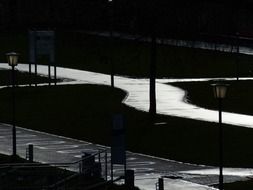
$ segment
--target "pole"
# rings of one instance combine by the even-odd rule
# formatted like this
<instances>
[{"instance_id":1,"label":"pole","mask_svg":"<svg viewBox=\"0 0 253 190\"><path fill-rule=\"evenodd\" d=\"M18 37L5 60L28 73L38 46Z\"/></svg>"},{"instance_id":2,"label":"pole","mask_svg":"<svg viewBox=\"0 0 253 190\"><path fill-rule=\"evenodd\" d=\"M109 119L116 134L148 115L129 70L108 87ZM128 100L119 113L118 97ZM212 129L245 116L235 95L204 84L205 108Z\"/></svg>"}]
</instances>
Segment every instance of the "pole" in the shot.
<instances>
[{"instance_id":1,"label":"pole","mask_svg":"<svg viewBox=\"0 0 253 190\"><path fill-rule=\"evenodd\" d=\"M57 72L56 68L57 70L56 63L55 61L53 65L54 65L54 85L57 85Z\"/></svg>"},{"instance_id":2,"label":"pole","mask_svg":"<svg viewBox=\"0 0 253 190\"><path fill-rule=\"evenodd\" d=\"M16 156L16 122L15 113L16 109L15 111L16 106L15 103L16 105L15 98L15 67L16 66L12 65L12 103L13 101L12 108L12 125L13 123L12 132L12 137L13 135L12 139L13 143L12 141L13 149L13 156Z\"/></svg>"},{"instance_id":3,"label":"pole","mask_svg":"<svg viewBox=\"0 0 253 190\"><path fill-rule=\"evenodd\" d=\"M236 47L237 45L236 50L236 76L237 82L239 79L239 66L238 68L239 54L240 51L239 46L239 35L237 32L236 37Z\"/></svg>"},{"instance_id":4,"label":"pole","mask_svg":"<svg viewBox=\"0 0 253 190\"><path fill-rule=\"evenodd\" d=\"M222 99L220 98L218 99L219 103L218 101L219 107L219 190L223 190L223 135L222 118Z\"/></svg>"},{"instance_id":5,"label":"pole","mask_svg":"<svg viewBox=\"0 0 253 190\"><path fill-rule=\"evenodd\" d=\"M48 68L48 83L50 87L51 84L51 63L49 61Z\"/></svg>"},{"instance_id":6,"label":"pole","mask_svg":"<svg viewBox=\"0 0 253 190\"><path fill-rule=\"evenodd\" d=\"M35 43L34 50L34 82L36 88L37 86L37 60L38 62L37 55L37 33L35 30L34 45Z\"/></svg>"},{"instance_id":7,"label":"pole","mask_svg":"<svg viewBox=\"0 0 253 190\"><path fill-rule=\"evenodd\" d=\"M129 182L129 174L127 170L126 159L125 157L124 164L124 170L125 182L126 186ZM131 180L130 179L130 181L131 181ZM134 186L134 185L133 184L133 186Z\"/></svg>"},{"instance_id":8,"label":"pole","mask_svg":"<svg viewBox=\"0 0 253 190\"><path fill-rule=\"evenodd\" d=\"M108 170L107 165L108 164L107 161L107 149L105 152L105 180L107 181Z\"/></svg>"},{"instance_id":9,"label":"pole","mask_svg":"<svg viewBox=\"0 0 253 190\"><path fill-rule=\"evenodd\" d=\"M151 42L151 54L150 71L150 88L149 92L150 102L149 112L150 116L152 122L154 122L156 115L156 56L157 52L156 47L156 37L153 31Z\"/></svg>"},{"instance_id":10,"label":"pole","mask_svg":"<svg viewBox=\"0 0 253 190\"><path fill-rule=\"evenodd\" d=\"M113 168L112 155L111 158L111 181L113 184Z\"/></svg>"},{"instance_id":11,"label":"pole","mask_svg":"<svg viewBox=\"0 0 253 190\"><path fill-rule=\"evenodd\" d=\"M110 60L111 66L111 87L114 88L114 64L112 59L112 55Z\"/></svg>"},{"instance_id":12,"label":"pole","mask_svg":"<svg viewBox=\"0 0 253 190\"><path fill-rule=\"evenodd\" d=\"M31 81L32 77L31 66L31 62L29 60L29 86L33 85L32 84Z\"/></svg>"},{"instance_id":13,"label":"pole","mask_svg":"<svg viewBox=\"0 0 253 190\"><path fill-rule=\"evenodd\" d=\"M151 50L150 55L151 53L150 60L150 67L149 76L150 80L149 99L150 97L149 113L152 124L153 123L155 122L156 114L156 73L157 55L157 38L156 33L157 29L156 25L157 19L157 13L154 11L152 10L156 7L157 7L156 1L151 1L152 3L148 6L150 6L151 16L150 26L151 34Z\"/></svg>"},{"instance_id":14,"label":"pole","mask_svg":"<svg viewBox=\"0 0 253 190\"><path fill-rule=\"evenodd\" d=\"M33 148L33 144L29 144L28 147L28 156L29 154L28 158L29 162L33 162L34 155Z\"/></svg>"},{"instance_id":15,"label":"pole","mask_svg":"<svg viewBox=\"0 0 253 190\"><path fill-rule=\"evenodd\" d=\"M164 190L164 180L161 176L158 180L158 190Z\"/></svg>"},{"instance_id":16,"label":"pole","mask_svg":"<svg viewBox=\"0 0 253 190\"><path fill-rule=\"evenodd\" d=\"M113 2L114 0L108 2L109 6L109 13L110 11L109 18L110 16L109 20L110 24L109 23L110 29L110 38L111 44L110 57L109 61L110 59L111 73L111 87L114 88L114 68L113 55L113 51L112 53L114 46L113 48L114 42L113 32L114 16L114 7Z\"/></svg>"},{"instance_id":17,"label":"pole","mask_svg":"<svg viewBox=\"0 0 253 190\"><path fill-rule=\"evenodd\" d=\"M37 88L37 59L35 62L35 85Z\"/></svg>"}]
</instances>

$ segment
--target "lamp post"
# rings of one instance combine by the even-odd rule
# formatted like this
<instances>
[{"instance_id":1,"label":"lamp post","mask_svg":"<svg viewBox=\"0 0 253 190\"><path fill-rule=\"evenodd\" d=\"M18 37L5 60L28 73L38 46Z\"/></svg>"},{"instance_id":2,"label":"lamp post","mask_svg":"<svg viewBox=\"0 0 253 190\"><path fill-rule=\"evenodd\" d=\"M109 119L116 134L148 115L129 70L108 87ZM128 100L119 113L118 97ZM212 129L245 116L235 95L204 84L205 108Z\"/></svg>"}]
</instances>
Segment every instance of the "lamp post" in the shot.
<instances>
[{"instance_id":1,"label":"lamp post","mask_svg":"<svg viewBox=\"0 0 253 190\"><path fill-rule=\"evenodd\" d=\"M212 84L214 93L214 96L217 100L218 98L219 117L219 190L223 190L223 135L222 118L222 101L226 96L226 95L228 84L218 83L216 84Z\"/></svg>"},{"instance_id":2,"label":"lamp post","mask_svg":"<svg viewBox=\"0 0 253 190\"><path fill-rule=\"evenodd\" d=\"M108 0L109 10L109 28L110 26L109 30L110 34L109 34L111 42L110 59L109 57L111 69L111 87L115 88L114 87L114 64L112 56L113 58L113 44L114 46L113 41L114 39L113 35L114 21L114 4L113 0Z\"/></svg>"},{"instance_id":3,"label":"lamp post","mask_svg":"<svg viewBox=\"0 0 253 190\"><path fill-rule=\"evenodd\" d=\"M12 138L13 152L13 156L16 156L17 151L16 150L16 125L15 110L16 106L15 97L15 87L16 79L15 66L19 65L18 64L18 60L19 54L15 52L11 52L6 54L8 63L12 70L12 104L12 122L13 126L12 131Z\"/></svg>"}]
</instances>

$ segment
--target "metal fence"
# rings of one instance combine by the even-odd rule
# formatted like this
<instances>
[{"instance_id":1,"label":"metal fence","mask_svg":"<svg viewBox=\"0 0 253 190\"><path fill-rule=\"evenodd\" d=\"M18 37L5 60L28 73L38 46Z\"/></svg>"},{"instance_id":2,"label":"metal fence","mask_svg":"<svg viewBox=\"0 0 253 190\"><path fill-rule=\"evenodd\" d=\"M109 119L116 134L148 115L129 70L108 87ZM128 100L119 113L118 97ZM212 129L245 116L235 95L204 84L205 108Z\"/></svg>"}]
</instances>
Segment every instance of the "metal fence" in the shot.
<instances>
[{"instance_id":1,"label":"metal fence","mask_svg":"<svg viewBox=\"0 0 253 190\"><path fill-rule=\"evenodd\" d=\"M81 159L77 161L69 163L37 163L33 162L9 164L0 164L0 190L11 189L15 190L30 189L34 190L39 189L49 190L68 189L77 189L80 187L91 187L95 188L94 184L98 185L102 185L106 183L108 174L107 151L105 150L99 150L97 153L91 154L84 153Z\"/></svg>"}]
</instances>

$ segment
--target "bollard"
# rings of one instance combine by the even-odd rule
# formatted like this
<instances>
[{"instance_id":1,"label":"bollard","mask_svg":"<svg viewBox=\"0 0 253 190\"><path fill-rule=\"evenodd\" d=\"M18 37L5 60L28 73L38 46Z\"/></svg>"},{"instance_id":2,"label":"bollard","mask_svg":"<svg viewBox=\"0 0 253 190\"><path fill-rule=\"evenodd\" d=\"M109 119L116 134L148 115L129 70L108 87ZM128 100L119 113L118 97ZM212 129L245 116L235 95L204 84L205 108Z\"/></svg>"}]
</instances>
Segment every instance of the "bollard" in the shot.
<instances>
[{"instance_id":1,"label":"bollard","mask_svg":"<svg viewBox=\"0 0 253 190\"><path fill-rule=\"evenodd\" d=\"M163 178L159 178L158 181L158 190L164 190L164 179Z\"/></svg>"},{"instance_id":2,"label":"bollard","mask_svg":"<svg viewBox=\"0 0 253 190\"><path fill-rule=\"evenodd\" d=\"M29 162L33 162L33 144L29 144L28 147L28 158Z\"/></svg>"},{"instance_id":3,"label":"bollard","mask_svg":"<svg viewBox=\"0 0 253 190\"><path fill-rule=\"evenodd\" d=\"M134 170L126 170L125 179L125 185L129 186L130 187L134 187L135 183L134 185L134 179L135 181L134 176Z\"/></svg>"}]
</instances>

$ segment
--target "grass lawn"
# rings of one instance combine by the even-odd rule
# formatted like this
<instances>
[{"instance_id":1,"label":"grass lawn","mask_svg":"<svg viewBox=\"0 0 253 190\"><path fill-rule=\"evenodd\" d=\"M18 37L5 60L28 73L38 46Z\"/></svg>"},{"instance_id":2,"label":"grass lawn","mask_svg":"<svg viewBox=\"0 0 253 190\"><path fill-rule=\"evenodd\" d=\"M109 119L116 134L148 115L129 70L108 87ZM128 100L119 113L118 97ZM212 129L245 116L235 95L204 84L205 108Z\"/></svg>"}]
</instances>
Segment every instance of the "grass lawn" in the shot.
<instances>
[{"instance_id":1,"label":"grass lawn","mask_svg":"<svg viewBox=\"0 0 253 190\"><path fill-rule=\"evenodd\" d=\"M35 76L35 74L28 75L30 74L26 72L16 72L16 84L20 85L29 84L30 81L33 84L35 84L35 81L37 84L42 83L47 83L49 82L49 78L43 76L37 75L39 76ZM12 85L12 71L10 70L0 70L0 86ZM53 83L54 83L54 79L50 79L50 82ZM56 80L59 81L59 79Z\"/></svg>"},{"instance_id":2,"label":"grass lawn","mask_svg":"<svg viewBox=\"0 0 253 190\"><path fill-rule=\"evenodd\" d=\"M94 71L110 74L111 70L111 61L113 62L114 72L121 75L128 75L138 77L149 76L149 71L151 48L149 43L141 42L137 40L127 40L117 39L111 40L110 38L94 36L79 32L59 32L57 38L57 45L58 64L69 67ZM252 62L253 60L251 56L243 55L237 56L234 54L218 52L206 50L177 47L162 45L157 45L157 77L169 77L183 78L192 77L209 77L232 76L236 76L238 72L238 76L251 76L253 69ZM59 55L65 55L64 57L60 57ZM238 63L239 67L235 64Z\"/></svg>"},{"instance_id":3,"label":"grass lawn","mask_svg":"<svg viewBox=\"0 0 253 190\"><path fill-rule=\"evenodd\" d=\"M251 115L253 115L253 108L252 110L253 104L252 98L253 92L253 81L243 81L238 80L240 81L226 81L225 83L229 84L228 90L227 93L227 97L223 100L223 104L222 108L226 111L230 112L241 113ZM213 90L211 84L216 83L213 81L210 81L206 82L193 82L179 83L175 83L171 84L179 87L182 88L187 91L187 99L190 103L198 105L202 107L213 109L218 109L218 103L216 99L214 98L213 94Z\"/></svg>"},{"instance_id":4,"label":"grass lawn","mask_svg":"<svg viewBox=\"0 0 253 190\"><path fill-rule=\"evenodd\" d=\"M81 31L56 31L56 65L65 67L89 70L109 74L113 68L114 73L122 75L128 75L138 77L149 76L150 56L150 44L134 40L111 39L106 37L100 37L86 34ZM251 56L241 55L236 58L236 54L225 53L206 50L167 46L165 45L157 45L157 78L166 77L170 78L173 77L179 78L194 77L210 77L233 76L239 75L240 76L252 76L253 72L253 64L252 66L253 59ZM0 32L0 53L0 62L6 62L5 52L16 51L21 53L20 60L22 62L28 62L29 58L29 51L28 36L27 32L12 33L6 32ZM38 57L38 64L46 64L46 60L45 57ZM237 67L236 62L239 66Z\"/></svg>"},{"instance_id":5,"label":"grass lawn","mask_svg":"<svg viewBox=\"0 0 253 190\"><path fill-rule=\"evenodd\" d=\"M224 184L224 189L227 190L252 190L253 185L253 181L252 179L248 181L246 181L236 182L228 184Z\"/></svg>"},{"instance_id":6,"label":"grass lawn","mask_svg":"<svg viewBox=\"0 0 253 190\"><path fill-rule=\"evenodd\" d=\"M120 90L114 90L109 87L92 85L76 85L74 86L62 86L19 88L17 92L17 121L19 126L80 139L102 144L110 145L111 139L111 133L112 115L115 113L123 113L126 118L127 144L127 149L130 150L177 160L187 162L200 164L217 165L218 129L218 124L174 117L162 116L158 116L157 121L166 123L166 124L153 126L149 121L149 117L148 113L137 111L120 103L126 94ZM224 131L226 139L225 140L225 164L228 166L249 167L253 167L253 152L248 151L252 145L253 131L249 129L226 125ZM11 121L11 89L0 89L0 121L10 123Z\"/></svg>"}]
</instances>

